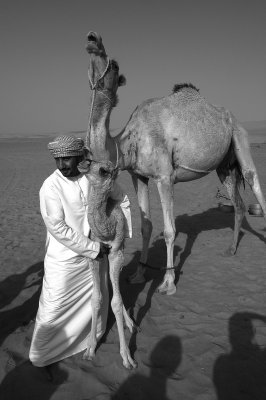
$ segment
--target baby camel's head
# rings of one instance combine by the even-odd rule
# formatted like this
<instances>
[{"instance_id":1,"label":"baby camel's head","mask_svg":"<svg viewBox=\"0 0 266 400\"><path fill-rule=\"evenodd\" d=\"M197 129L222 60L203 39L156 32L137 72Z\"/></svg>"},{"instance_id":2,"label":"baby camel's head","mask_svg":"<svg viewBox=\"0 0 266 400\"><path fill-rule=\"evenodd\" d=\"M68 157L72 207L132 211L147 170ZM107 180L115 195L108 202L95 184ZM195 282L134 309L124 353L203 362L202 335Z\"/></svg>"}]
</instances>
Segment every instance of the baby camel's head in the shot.
<instances>
[{"instance_id":1,"label":"baby camel's head","mask_svg":"<svg viewBox=\"0 0 266 400\"><path fill-rule=\"evenodd\" d=\"M104 192L111 192L116 178L118 174L118 168L114 166L114 164L110 161L103 161L85 160L80 162L78 166L78 170L82 173L84 173L87 179L88 179L92 186Z\"/></svg>"}]
</instances>

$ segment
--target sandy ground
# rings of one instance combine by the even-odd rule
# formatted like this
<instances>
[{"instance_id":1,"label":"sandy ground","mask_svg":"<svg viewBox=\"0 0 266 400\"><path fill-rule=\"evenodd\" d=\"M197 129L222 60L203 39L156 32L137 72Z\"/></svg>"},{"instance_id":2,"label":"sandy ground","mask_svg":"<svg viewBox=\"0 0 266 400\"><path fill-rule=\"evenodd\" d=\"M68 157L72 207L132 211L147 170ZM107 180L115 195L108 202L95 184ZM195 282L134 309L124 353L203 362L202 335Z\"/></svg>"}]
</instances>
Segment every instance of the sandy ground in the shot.
<instances>
[{"instance_id":1,"label":"sandy ground","mask_svg":"<svg viewBox=\"0 0 266 400\"><path fill-rule=\"evenodd\" d=\"M0 183L1 264L0 275L0 400L26 399L54 400L116 399L227 400L266 399L266 296L265 292L266 274L265 219L247 214L243 226L243 233L236 256L228 258L223 255L232 240L233 215L221 212L217 207L218 201L215 196L221 186L215 173L197 181L175 185L175 208L177 235L175 245L177 292L172 296L164 296L157 293L156 288L162 278L160 268L165 266L165 250L160 202L153 183L150 187L154 227L149 256L149 264L156 268L148 270L146 285L127 285L126 277L136 268L141 244L140 221L134 190L128 174L123 172L119 178L131 198L133 219L134 238L126 242L126 265L121 275L121 289L126 307L142 330L136 334L125 333L138 366L137 370L129 371L123 368L119 353L117 329L111 312L106 333L93 362L83 362L80 353L53 366L54 382L48 382L39 370L31 365L28 359L28 351L42 282L45 230L39 211L38 192L43 181L54 169L54 163L46 149L48 138L38 139L2 139L0 145L1 178ZM266 197L266 144L252 145L252 154L258 170L263 191ZM248 187L243 194L247 206L255 200Z\"/></svg>"}]
</instances>

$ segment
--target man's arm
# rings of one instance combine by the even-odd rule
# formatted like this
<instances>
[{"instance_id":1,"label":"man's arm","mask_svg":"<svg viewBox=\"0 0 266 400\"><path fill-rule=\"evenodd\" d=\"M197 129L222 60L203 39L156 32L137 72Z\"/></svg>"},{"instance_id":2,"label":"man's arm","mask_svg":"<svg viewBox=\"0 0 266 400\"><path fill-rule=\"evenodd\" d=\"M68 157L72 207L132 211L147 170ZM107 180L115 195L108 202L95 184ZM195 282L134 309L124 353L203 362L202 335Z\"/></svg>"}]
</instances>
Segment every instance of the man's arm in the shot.
<instances>
[{"instance_id":1,"label":"man's arm","mask_svg":"<svg viewBox=\"0 0 266 400\"><path fill-rule=\"evenodd\" d=\"M94 259L98 257L99 253L102 249L100 243L91 240L84 235L76 231L66 224L65 220L64 211L59 197L56 192L52 187L45 185L40 189L40 207L42 216L47 229L52 236L62 244L78 254L87 257Z\"/></svg>"}]
</instances>

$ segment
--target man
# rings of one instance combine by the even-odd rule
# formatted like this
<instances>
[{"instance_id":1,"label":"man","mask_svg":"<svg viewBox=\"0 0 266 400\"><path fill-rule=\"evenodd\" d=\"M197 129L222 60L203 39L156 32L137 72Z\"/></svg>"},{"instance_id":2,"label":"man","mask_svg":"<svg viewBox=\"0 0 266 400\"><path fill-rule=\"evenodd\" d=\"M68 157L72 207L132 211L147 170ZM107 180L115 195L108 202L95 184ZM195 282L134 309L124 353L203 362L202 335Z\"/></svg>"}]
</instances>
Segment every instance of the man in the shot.
<instances>
[{"instance_id":1,"label":"man","mask_svg":"<svg viewBox=\"0 0 266 400\"><path fill-rule=\"evenodd\" d=\"M40 207L42 216L47 229L46 252L44 262L44 275L42 291L29 355L30 359L35 366L43 367L85 350L91 322L91 299L93 287L92 276L89 267L88 258L99 259L104 270L105 279L102 283L103 301L97 327L97 334L99 338L103 335L106 325L108 306L108 282L107 278L108 268L106 256L108 249L105 244L89 240L90 229L87 219L87 210L88 206L87 195L89 187L89 183L85 176L78 171L77 166L83 158L84 141L71 136L59 136L52 142L48 144L48 148L55 159L57 168L45 181L40 190ZM111 197L120 203L127 221L128 233L130 237L132 232L129 200L122 192L116 183Z\"/></svg>"}]
</instances>

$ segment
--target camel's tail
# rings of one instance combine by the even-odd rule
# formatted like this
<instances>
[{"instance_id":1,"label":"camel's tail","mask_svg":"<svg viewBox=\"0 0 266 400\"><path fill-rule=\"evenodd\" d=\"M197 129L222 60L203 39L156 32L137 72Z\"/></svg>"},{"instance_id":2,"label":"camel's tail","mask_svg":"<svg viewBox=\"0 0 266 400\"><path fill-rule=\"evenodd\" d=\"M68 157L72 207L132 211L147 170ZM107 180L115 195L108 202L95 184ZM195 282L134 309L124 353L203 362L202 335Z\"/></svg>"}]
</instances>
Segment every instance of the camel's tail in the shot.
<instances>
[{"instance_id":1,"label":"camel's tail","mask_svg":"<svg viewBox=\"0 0 266 400\"><path fill-rule=\"evenodd\" d=\"M236 155L235 147L234 145L233 138L226 156L220 166L219 165L220 169L228 171L235 171L235 175L237 187L241 187L241 183L245 189L245 180L241 166Z\"/></svg>"},{"instance_id":2,"label":"camel's tail","mask_svg":"<svg viewBox=\"0 0 266 400\"><path fill-rule=\"evenodd\" d=\"M264 196L262 192L257 171L252 158L250 148L248 137L248 133L241 125L236 122L233 129L231 148L232 148L233 152L229 158L233 157L232 159L235 163L235 167L237 171L238 175L238 181L242 182L246 181L250 186L263 211L265 218L266 216L266 205Z\"/></svg>"}]
</instances>

